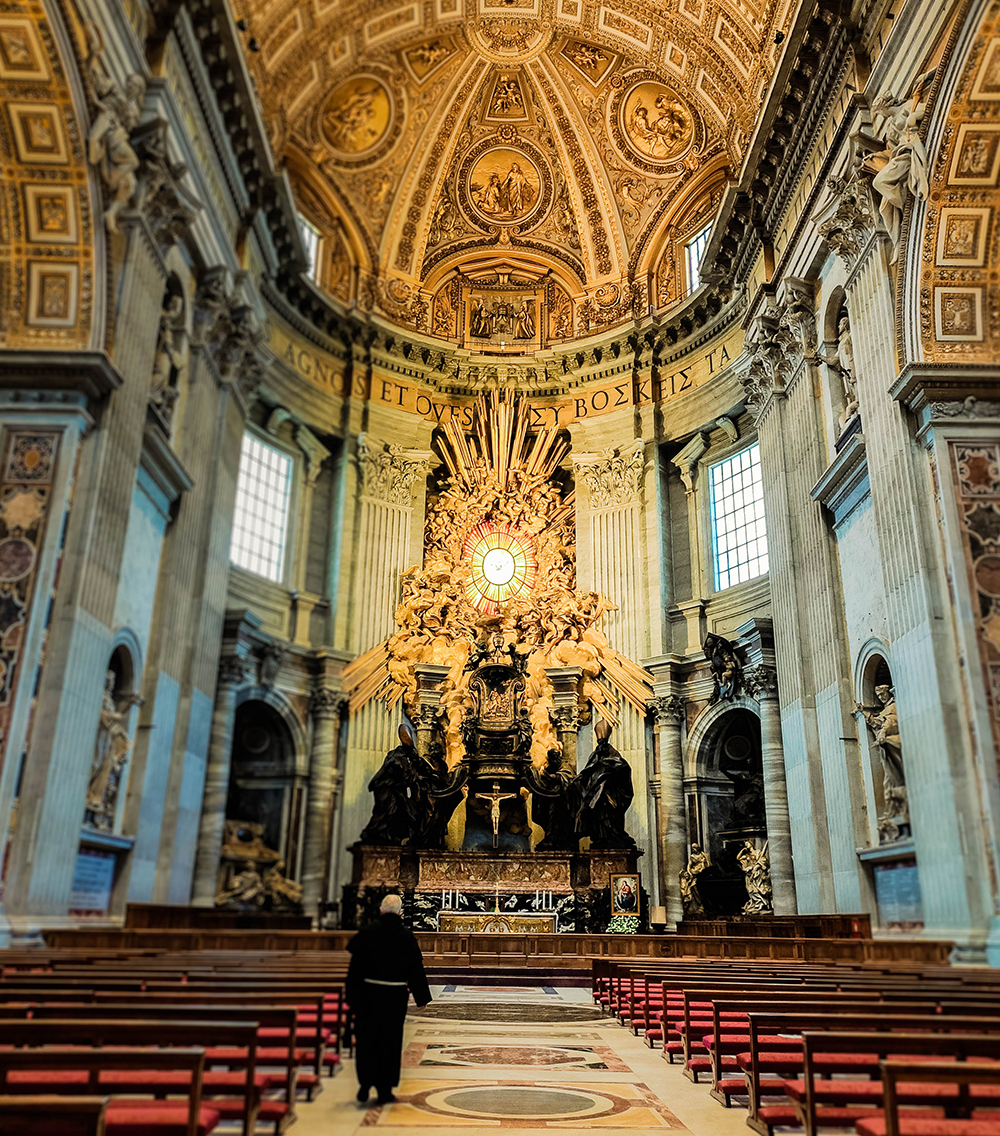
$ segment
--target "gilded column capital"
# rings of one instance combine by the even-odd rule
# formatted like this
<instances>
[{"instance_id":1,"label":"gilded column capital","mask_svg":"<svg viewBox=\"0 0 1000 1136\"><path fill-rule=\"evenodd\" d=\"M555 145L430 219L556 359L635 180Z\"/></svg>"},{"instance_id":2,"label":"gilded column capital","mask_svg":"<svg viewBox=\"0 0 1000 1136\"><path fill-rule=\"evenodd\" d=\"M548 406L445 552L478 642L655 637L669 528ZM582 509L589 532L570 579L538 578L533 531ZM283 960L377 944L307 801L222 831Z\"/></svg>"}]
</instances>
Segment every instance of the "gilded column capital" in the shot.
<instances>
[{"instance_id":1,"label":"gilded column capital","mask_svg":"<svg viewBox=\"0 0 1000 1136\"><path fill-rule=\"evenodd\" d=\"M669 723L673 725L678 725L684 720L686 713L686 704L684 699L677 695L661 696L647 701L646 706L648 711L661 723Z\"/></svg>"},{"instance_id":2,"label":"gilded column capital","mask_svg":"<svg viewBox=\"0 0 1000 1136\"><path fill-rule=\"evenodd\" d=\"M778 695L777 675L775 668L762 663L744 669L743 673L744 687L753 699L759 702L766 699L777 699Z\"/></svg>"},{"instance_id":3,"label":"gilded column capital","mask_svg":"<svg viewBox=\"0 0 1000 1136\"><path fill-rule=\"evenodd\" d=\"M411 717L413 724L418 730L425 729L434 729L438 723L440 712L440 706L434 705L421 705Z\"/></svg>"},{"instance_id":4,"label":"gilded column capital","mask_svg":"<svg viewBox=\"0 0 1000 1136\"><path fill-rule=\"evenodd\" d=\"M556 707L549 711L549 716L559 733L563 733L576 730L579 725L579 715L576 706L565 705Z\"/></svg>"},{"instance_id":5,"label":"gilded column capital","mask_svg":"<svg viewBox=\"0 0 1000 1136\"><path fill-rule=\"evenodd\" d=\"M309 701L309 711L312 717L319 720L329 720L338 718L348 701L347 695L342 692L322 687L315 690L311 695Z\"/></svg>"}]
</instances>

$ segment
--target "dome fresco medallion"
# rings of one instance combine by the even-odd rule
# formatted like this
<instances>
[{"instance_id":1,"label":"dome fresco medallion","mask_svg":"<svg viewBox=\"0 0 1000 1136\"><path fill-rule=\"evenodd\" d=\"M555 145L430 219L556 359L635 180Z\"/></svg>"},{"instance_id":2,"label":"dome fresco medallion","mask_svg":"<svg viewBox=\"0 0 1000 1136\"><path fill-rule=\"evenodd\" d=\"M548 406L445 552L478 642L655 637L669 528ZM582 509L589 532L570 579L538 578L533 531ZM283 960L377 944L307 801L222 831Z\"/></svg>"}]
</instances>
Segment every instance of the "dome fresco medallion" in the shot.
<instances>
[{"instance_id":1,"label":"dome fresco medallion","mask_svg":"<svg viewBox=\"0 0 1000 1136\"><path fill-rule=\"evenodd\" d=\"M508 147L499 147L488 151L471 166L465 190L469 204L482 220L494 224L519 224L527 220L535 211L541 199L542 178L536 165L522 151Z\"/></svg>"},{"instance_id":2,"label":"dome fresco medallion","mask_svg":"<svg viewBox=\"0 0 1000 1136\"><path fill-rule=\"evenodd\" d=\"M620 126L629 145L640 157L656 162L670 163L683 156L690 147L693 139L694 129L691 111L672 89L660 82L644 81L632 86L620 102Z\"/></svg>"}]
</instances>

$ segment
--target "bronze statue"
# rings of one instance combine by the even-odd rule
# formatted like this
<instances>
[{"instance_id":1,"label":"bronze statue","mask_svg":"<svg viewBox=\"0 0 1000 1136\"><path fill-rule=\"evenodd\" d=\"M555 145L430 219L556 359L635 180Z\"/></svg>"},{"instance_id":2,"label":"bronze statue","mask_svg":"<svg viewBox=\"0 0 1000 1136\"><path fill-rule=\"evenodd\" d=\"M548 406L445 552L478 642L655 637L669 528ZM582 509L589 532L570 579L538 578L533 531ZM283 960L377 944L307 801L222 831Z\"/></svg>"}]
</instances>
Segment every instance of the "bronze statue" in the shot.
<instances>
[{"instance_id":1,"label":"bronze statue","mask_svg":"<svg viewBox=\"0 0 1000 1136\"><path fill-rule=\"evenodd\" d=\"M715 690L711 701L730 701L735 697L740 680L742 668L735 652L734 643L718 634L708 633L703 644L703 650L710 667L715 683Z\"/></svg>"},{"instance_id":2,"label":"bronze statue","mask_svg":"<svg viewBox=\"0 0 1000 1136\"><path fill-rule=\"evenodd\" d=\"M545 767L539 772L530 766L527 774L532 794L532 820L544 830L544 838L535 848L539 851L577 851L579 842L575 829L576 804L574 790L574 772L562 765L562 752L558 747L548 750Z\"/></svg>"},{"instance_id":3,"label":"bronze statue","mask_svg":"<svg viewBox=\"0 0 1000 1136\"><path fill-rule=\"evenodd\" d=\"M455 809L462 799L460 776L451 774L445 761L443 746L436 742L430 745L426 758L417 755L413 769L412 801L416 820L416 827L408 845L412 847L430 849L444 849L448 824Z\"/></svg>"},{"instance_id":4,"label":"bronze statue","mask_svg":"<svg viewBox=\"0 0 1000 1136\"><path fill-rule=\"evenodd\" d=\"M413 835L415 828L413 793L413 771L419 758L413 743L413 734L407 725L400 725L398 734L401 744L388 753L382 765L370 781L368 787L375 797L371 819L359 838L362 844L400 846Z\"/></svg>"},{"instance_id":5,"label":"bronze statue","mask_svg":"<svg viewBox=\"0 0 1000 1136\"><path fill-rule=\"evenodd\" d=\"M692 843L690 856L688 862L679 874L679 881L682 901L685 917L706 914L698 886L697 877L711 866L708 854L702 850L698 843Z\"/></svg>"},{"instance_id":6,"label":"bronze statue","mask_svg":"<svg viewBox=\"0 0 1000 1136\"><path fill-rule=\"evenodd\" d=\"M590 837L592 849L618 849L635 848L635 843L625 830L625 815L633 797L632 773L629 764L609 742L611 725L602 719L595 728L598 743L586 766L573 783L577 806L575 830L578 837Z\"/></svg>"}]
</instances>

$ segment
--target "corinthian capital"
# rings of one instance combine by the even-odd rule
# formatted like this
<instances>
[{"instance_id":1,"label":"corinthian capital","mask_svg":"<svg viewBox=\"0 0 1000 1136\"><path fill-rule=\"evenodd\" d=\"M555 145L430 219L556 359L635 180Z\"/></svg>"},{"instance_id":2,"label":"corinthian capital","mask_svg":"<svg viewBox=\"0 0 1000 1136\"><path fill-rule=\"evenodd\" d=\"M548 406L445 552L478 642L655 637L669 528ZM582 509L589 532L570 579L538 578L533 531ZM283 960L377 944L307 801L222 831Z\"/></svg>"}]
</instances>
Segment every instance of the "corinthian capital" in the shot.
<instances>
[{"instance_id":1,"label":"corinthian capital","mask_svg":"<svg viewBox=\"0 0 1000 1136\"><path fill-rule=\"evenodd\" d=\"M664 723L679 724L684 720L686 712L686 704L684 699L677 695L656 697L646 703L647 710L660 722Z\"/></svg>"},{"instance_id":2,"label":"corinthian capital","mask_svg":"<svg viewBox=\"0 0 1000 1136\"><path fill-rule=\"evenodd\" d=\"M590 503L593 508L618 507L635 502L641 492L645 459L643 439L635 439L630 446L606 449L597 454L580 454L573 457L575 469L587 486L590 494Z\"/></svg>"},{"instance_id":3,"label":"corinthian capital","mask_svg":"<svg viewBox=\"0 0 1000 1136\"><path fill-rule=\"evenodd\" d=\"M357 457L362 479L362 492L367 496L386 503L401 506L410 506L414 483L419 478L425 477L432 467L432 460L429 454L412 451L405 451L396 443L384 444L368 440L364 434L358 438Z\"/></svg>"},{"instance_id":4,"label":"corinthian capital","mask_svg":"<svg viewBox=\"0 0 1000 1136\"><path fill-rule=\"evenodd\" d=\"M778 692L776 669L765 664L758 665L744 669L743 676L745 689L758 703L764 699L777 698Z\"/></svg>"},{"instance_id":5,"label":"corinthian capital","mask_svg":"<svg viewBox=\"0 0 1000 1136\"><path fill-rule=\"evenodd\" d=\"M220 658L219 667L219 684L236 687L241 687L251 680L254 672L254 666L252 660L234 655L228 655Z\"/></svg>"},{"instance_id":6,"label":"corinthian capital","mask_svg":"<svg viewBox=\"0 0 1000 1136\"><path fill-rule=\"evenodd\" d=\"M315 690L311 695L309 701L309 711L314 719L327 720L338 718L348 701L347 695L342 692L322 687Z\"/></svg>"}]
</instances>

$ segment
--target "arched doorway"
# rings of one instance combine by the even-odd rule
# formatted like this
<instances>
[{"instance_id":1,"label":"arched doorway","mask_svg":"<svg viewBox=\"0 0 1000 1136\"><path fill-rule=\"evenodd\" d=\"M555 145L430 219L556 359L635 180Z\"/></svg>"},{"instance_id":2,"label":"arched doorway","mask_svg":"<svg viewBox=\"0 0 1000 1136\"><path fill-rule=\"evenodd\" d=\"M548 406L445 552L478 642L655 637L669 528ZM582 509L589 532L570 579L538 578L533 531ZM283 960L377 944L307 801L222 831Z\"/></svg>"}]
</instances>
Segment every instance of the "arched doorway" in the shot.
<instances>
[{"instance_id":1,"label":"arched doorway","mask_svg":"<svg viewBox=\"0 0 1000 1136\"><path fill-rule=\"evenodd\" d=\"M685 788L688 818L689 847L697 842L708 854L712 866L700 876L699 889L707 916L730 916L740 913L747 898L744 876L736 858L745 841L766 839L765 801L759 717L747 703L724 709L718 704L709 711L701 726L693 730Z\"/></svg>"}]
</instances>

